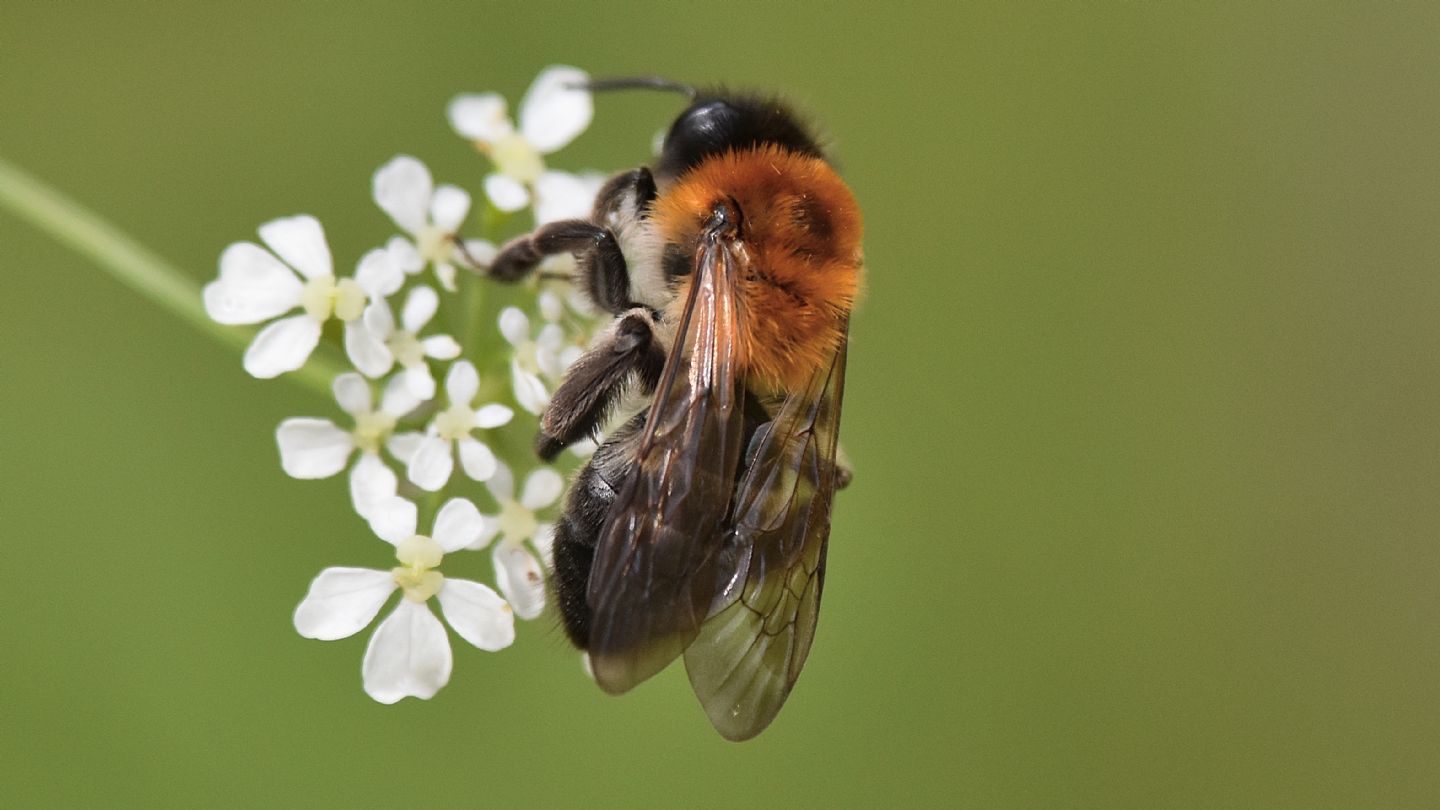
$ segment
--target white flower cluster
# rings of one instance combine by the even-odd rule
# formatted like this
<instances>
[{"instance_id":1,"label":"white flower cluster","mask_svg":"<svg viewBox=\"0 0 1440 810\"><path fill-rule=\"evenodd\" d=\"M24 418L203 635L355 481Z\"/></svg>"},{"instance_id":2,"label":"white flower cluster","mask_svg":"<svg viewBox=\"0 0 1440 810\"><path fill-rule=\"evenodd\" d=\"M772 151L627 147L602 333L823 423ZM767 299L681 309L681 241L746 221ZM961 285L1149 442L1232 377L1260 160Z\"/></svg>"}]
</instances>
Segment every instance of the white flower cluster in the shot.
<instances>
[{"instance_id":1,"label":"white flower cluster","mask_svg":"<svg viewBox=\"0 0 1440 810\"><path fill-rule=\"evenodd\" d=\"M448 682L453 660L446 630L427 605L433 597L453 632L482 651L508 647L515 638L514 618L535 619L546 606L543 559L548 563L553 526L541 517L555 508L564 486L561 474L527 456L504 460L487 441L516 418L510 403L539 415L565 369L581 354L592 326L582 305L565 303L565 284L529 287L533 312L543 324L534 336L526 307L505 307L493 333L469 335L470 312L446 300L463 287L486 283L476 274L456 270L493 257L499 234L488 232L484 214L471 218L471 196L456 185L436 185L425 164L402 154L376 170L372 182L373 200L402 232L361 256L351 277L338 276L321 224L308 214L272 220L259 228L260 241L231 244L220 257L219 277L203 290L208 315L222 324L263 324L244 356L245 371L267 380L301 368L323 342L355 368L333 379L334 400L348 418L343 426L328 418L286 418L275 431L282 469L296 479L330 478L347 468L354 511L393 549L397 565L387 570L331 566L316 576L294 615L295 627L304 637L331 640L352 636L371 623L396 590L402 596L371 637L362 664L363 688L375 700L389 704L408 696L429 698ZM460 95L447 108L452 127L488 157L494 169L483 182L493 212L533 211L535 224L587 214L604 175L567 173L546 168L543 157L567 145L589 125L593 111L585 72L559 65L542 71L523 99L517 128L497 94ZM490 548L495 587L440 573L441 560L455 552ZM465 491L482 492L467 480L483 483L494 514L483 513ZM573 259L548 261L541 276L565 276ZM510 371L487 389L476 366ZM513 466L532 466L517 496ZM430 534L419 534L422 513L429 515ZM425 281L425 268L432 268L438 289ZM463 309L452 323L446 313Z\"/></svg>"}]
</instances>

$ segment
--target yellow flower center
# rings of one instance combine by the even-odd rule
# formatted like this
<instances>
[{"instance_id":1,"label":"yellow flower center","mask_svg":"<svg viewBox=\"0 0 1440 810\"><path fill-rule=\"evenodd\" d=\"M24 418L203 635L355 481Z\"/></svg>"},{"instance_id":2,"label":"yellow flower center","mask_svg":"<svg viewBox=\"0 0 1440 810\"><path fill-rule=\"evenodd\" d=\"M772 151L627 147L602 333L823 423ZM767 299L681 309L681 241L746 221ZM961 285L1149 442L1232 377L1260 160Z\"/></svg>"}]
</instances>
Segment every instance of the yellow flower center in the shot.
<instances>
[{"instance_id":1,"label":"yellow flower center","mask_svg":"<svg viewBox=\"0 0 1440 810\"><path fill-rule=\"evenodd\" d=\"M538 347L535 341L527 340L515 348L514 361L524 370L533 374L539 372L539 364L537 354Z\"/></svg>"},{"instance_id":2,"label":"yellow flower center","mask_svg":"<svg viewBox=\"0 0 1440 810\"><path fill-rule=\"evenodd\" d=\"M301 301L302 307L311 318L319 322L323 322L333 315L345 322L353 321L361 315L364 309L367 297L364 291L357 282L349 278L336 279L332 276L320 276L307 282L302 292Z\"/></svg>"},{"instance_id":3,"label":"yellow flower center","mask_svg":"<svg viewBox=\"0 0 1440 810\"><path fill-rule=\"evenodd\" d=\"M491 145L490 156L500 172L522 183L533 184L545 170L543 159L539 152L519 133L514 132Z\"/></svg>"},{"instance_id":4,"label":"yellow flower center","mask_svg":"<svg viewBox=\"0 0 1440 810\"><path fill-rule=\"evenodd\" d=\"M393 430L396 423L396 418L382 412L369 412L361 414L356 417L355 427L352 432L352 438L357 447L366 452L378 452L380 448Z\"/></svg>"},{"instance_id":5,"label":"yellow flower center","mask_svg":"<svg viewBox=\"0 0 1440 810\"><path fill-rule=\"evenodd\" d=\"M453 441L467 436L476 426L475 413L466 405L457 403L435 417L434 423L440 437L448 441Z\"/></svg>"},{"instance_id":6,"label":"yellow flower center","mask_svg":"<svg viewBox=\"0 0 1440 810\"><path fill-rule=\"evenodd\" d=\"M452 235L432 224L427 224L417 236L417 250L425 262L435 264L444 264L450 262L453 254Z\"/></svg>"},{"instance_id":7,"label":"yellow flower center","mask_svg":"<svg viewBox=\"0 0 1440 810\"><path fill-rule=\"evenodd\" d=\"M501 511L499 517L499 530L507 542L518 543L535 535L538 529L538 523L533 511L525 507L516 501L508 499L504 499L501 504Z\"/></svg>"},{"instance_id":8,"label":"yellow flower center","mask_svg":"<svg viewBox=\"0 0 1440 810\"><path fill-rule=\"evenodd\" d=\"M392 577L397 586L403 590L405 598L413 602L424 602L436 594L443 584L443 575L434 569L439 565L443 557L443 551L435 541L427 536L413 535L397 545L396 557L403 565L392 569Z\"/></svg>"},{"instance_id":9,"label":"yellow flower center","mask_svg":"<svg viewBox=\"0 0 1440 810\"><path fill-rule=\"evenodd\" d=\"M410 367L418 365L424 362L424 348L415 334L404 330L396 330L385 343L397 361L404 367Z\"/></svg>"}]
</instances>

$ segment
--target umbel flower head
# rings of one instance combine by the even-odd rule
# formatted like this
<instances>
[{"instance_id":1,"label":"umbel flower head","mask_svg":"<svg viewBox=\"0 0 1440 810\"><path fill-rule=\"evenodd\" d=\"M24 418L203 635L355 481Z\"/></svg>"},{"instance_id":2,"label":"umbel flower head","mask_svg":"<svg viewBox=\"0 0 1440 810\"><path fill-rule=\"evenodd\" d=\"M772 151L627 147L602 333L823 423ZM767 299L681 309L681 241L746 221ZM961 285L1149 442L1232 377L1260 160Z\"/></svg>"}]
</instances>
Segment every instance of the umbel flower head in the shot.
<instances>
[{"instance_id":1,"label":"umbel flower head","mask_svg":"<svg viewBox=\"0 0 1440 810\"><path fill-rule=\"evenodd\" d=\"M485 523L472 502L459 498L448 501L437 515L431 535L418 535L416 505L402 498L393 497L375 506L369 521L374 532L393 547L399 565L387 570L337 567L326 568L316 577L294 615L295 628L304 637L329 641L349 637L370 624L394 591L402 591L401 601L370 638L361 667L365 692L380 703L393 703L407 696L430 698L449 681L453 657L445 629L428 607L429 599L436 598L447 621L459 636L481 650L498 651L514 642L514 617L510 607L495 591L478 582L446 577L438 570L445 555L481 542Z\"/></svg>"},{"instance_id":2,"label":"umbel flower head","mask_svg":"<svg viewBox=\"0 0 1440 810\"><path fill-rule=\"evenodd\" d=\"M390 704L408 696L430 699L449 680L453 662L448 634L431 601L456 634L481 650L501 650L515 639L515 620L539 617L546 606L545 573L554 532L550 514L564 487L560 471L535 463L528 436L505 436L504 430L530 431L534 420L514 421L516 408L539 415L568 364L580 355L595 327L593 312L563 302L577 291L566 279L577 267L572 256L549 256L540 267L546 284L515 285L502 302L491 303L486 279L459 268L483 269L522 224L507 214L528 209L537 223L587 215L606 174L550 170L544 160L588 127L593 111L584 71L561 66L542 71L520 104L517 124L497 94L458 95L448 109L451 122L492 164L482 186L490 204L472 210L470 191L436 181L422 160L404 153L387 161L370 176L370 197L393 223L360 250L353 276L338 276L323 227L308 214L276 219L260 226L258 242L239 241L222 251L218 277L203 290L206 312L219 323L260 327L244 356L245 370L266 379L303 369L321 343L343 351L354 370L335 371L329 382L339 414L286 418L274 431L282 470L297 479L327 479L347 470L354 512L392 547L396 564L389 568L330 567L316 576L294 615L295 628L304 637L330 640L352 636L373 623L388 601L396 603L370 636L362 667L364 690L377 701ZM440 572L451 554L489 548L495 587ZM498 508L487 516L463 495L476 495L482 481ZM296 380L315 382L314 362ZM530 470L518 488L511 467Z\"/></svg>"}]
</instances>

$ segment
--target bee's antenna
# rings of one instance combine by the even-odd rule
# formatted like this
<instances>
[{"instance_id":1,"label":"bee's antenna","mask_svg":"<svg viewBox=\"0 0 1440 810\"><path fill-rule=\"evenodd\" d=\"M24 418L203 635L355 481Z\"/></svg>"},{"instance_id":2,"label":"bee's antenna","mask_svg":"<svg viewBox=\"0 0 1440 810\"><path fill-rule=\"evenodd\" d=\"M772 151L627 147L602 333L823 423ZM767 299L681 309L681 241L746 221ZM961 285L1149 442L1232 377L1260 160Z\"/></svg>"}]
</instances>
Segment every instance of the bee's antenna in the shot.
<instances>
[{"instance_id":1,"label":"bee's antenna","mask_svg":"<svg viewBox=\"0 0 1440 810\"><path fill-rule=\"evenodd\" d=\"M698 91L694 86L669 80L658 76L641 76L591 80L576 86L594 92L637 89L678 92L693 100L697 97Z\"/></svg>"}]
</instances>

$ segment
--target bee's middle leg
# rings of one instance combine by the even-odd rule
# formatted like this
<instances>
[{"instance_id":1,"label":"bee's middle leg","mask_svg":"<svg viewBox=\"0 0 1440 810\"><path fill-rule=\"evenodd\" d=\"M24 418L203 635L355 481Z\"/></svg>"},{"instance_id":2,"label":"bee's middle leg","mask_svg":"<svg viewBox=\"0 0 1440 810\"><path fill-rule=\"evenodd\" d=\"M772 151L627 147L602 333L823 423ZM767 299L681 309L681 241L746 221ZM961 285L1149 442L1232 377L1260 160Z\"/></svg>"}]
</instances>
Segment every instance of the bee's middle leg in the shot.
<instances>
[{"instance_id":1,"label":"bee's middle leg","mask_svg":"<svg viewBox=\"0 0 1440 810\"><path fill-rule=\"evenodd\" d=\"M540 421L541 430L536 442L536 452L542 459L549 460L570 444L596 434L624 393L632 388L644 394L654 390L663 369L666 352L657 340L654 313L646 307L635 307L615 321L593 347L567 370L565 378L555 392Z\"/></svg>"}]
</instances>

